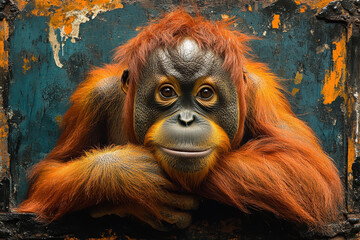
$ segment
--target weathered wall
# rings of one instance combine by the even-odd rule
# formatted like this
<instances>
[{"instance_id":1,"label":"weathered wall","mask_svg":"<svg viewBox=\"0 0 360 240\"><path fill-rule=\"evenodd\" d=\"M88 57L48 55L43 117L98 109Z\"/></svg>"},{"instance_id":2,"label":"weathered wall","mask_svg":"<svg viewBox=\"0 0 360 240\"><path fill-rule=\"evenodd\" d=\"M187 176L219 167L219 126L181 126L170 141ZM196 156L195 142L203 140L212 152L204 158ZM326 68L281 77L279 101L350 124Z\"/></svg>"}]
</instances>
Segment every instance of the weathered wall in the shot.
<instances>
[{"instance_id":1,"label":"weathered wall","mask_svg":"<svg viewBox=\"0 0 360 240\"><path fill-rule=\"evenodd\" d=\"M91 67L111 62L112 49L136 35L140 27L163 12L178 6L180 1L172 0L133 0L121 1L99 0L88 1L82 0L51 1L41 0L18 0L10 3L20 11L16 18L10 18L10 9L4 11L7 17L1 21L0 40L0 68L3 74L2 81L3 100L7 111L0 109L0 156L3 173L0 177L11 178L11 205L15 206L23 199L26 192L26 171L34 164L41 160L53 147L59 134L57 129L62 116L68 108L69 97ZM271 69L283 79L288 91L287 95L297 115L310 125L322 142L325 149L335 162L346 185L348 170L355 158L355 148L352 139L345 130L346 115L352 111L353 103L348 102L345 88L346 70L346 52L347 36L343 25L319 20L314 15L331 1L324 0L297 0L259 1L211 0L209 1L196 1L203 15L214 20L222 18L233 17L237 19L236 27L246 33L257 36L262 40L254 40L251 44L254 54L263 62L268 63ZM184 4L186 8L192 11L191 5ZM5 123L8 118L9 127Z\"/></svg>"},{"instance_id":2,"label":"weathered wall","mask_svg":"<svg viewBox=\"0 0 360 240\"><path fill-rule=\"evenodd\" d=\"M12 77L9 87L10 136L9 141L13 181L12 193L16 204L22 199L26 191L26 172L29 167L44 157L53 146L58 136L57 128L62 116L68 107L68 98L91 66L98 66L111 61L112 49L136 35L138 27L145 25L148 20L158 16L161 12L177 5L171 1L149 1L115 2L108 4L108 0L87 2L77 0L66 4L59 1L35 1L34 3L18 2L20 13L14 23L15 30L10 37L9 60L12 65ZM341 110L344 94L343 84L345 71L344 67L345 39L342 26L321 21L315 18L316 8L300 1L280 0L272 4L259 2L246 3L234 1L220 1L208 4L201 8L202 14L213 19L225 17L234 17L238 19L237 27L244 32L263 38L252 42L254 53L262 61L268 63L272 70L285 80L289 91L288 96L296 113L303 119L308 122L322 141L325 149L334 159L343 177L345 173L345 153L344 118Z\"/></svg>"}]
</instances>

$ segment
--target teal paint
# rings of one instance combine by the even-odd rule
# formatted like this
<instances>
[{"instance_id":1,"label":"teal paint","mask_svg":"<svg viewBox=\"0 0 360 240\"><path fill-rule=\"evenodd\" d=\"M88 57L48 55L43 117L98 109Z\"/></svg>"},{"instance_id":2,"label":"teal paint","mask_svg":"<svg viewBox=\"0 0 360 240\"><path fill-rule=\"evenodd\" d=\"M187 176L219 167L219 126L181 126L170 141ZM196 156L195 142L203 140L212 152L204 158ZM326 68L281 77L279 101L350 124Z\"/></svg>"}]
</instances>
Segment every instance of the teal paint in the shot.
<instances>
[{"instance_id":1,"label":"teal paint","mask_svg":"<svg viewBox=\"0 0 360 240\"><path fill-rule=\"evenodd\" d=\"M12 64L13 79L10 83L8 96L9 108L14 114L10 122L9 150L11 154L11 170L13 177L16 202L19 203L23 199L27 188L25 175L28 168L42 159L53 147L59 135L58 128L55 118L59 115L63 115L69 106L68 101L70 96L91 66L100 66L111 61L112 50L136 35L136 27L145 25L149 19L160 14L159 8L145 9L138 4L132 5L124 4L124 8L99 14L95 19L80 25L80 33L78 42L73 43L68 39L59 54L63 68L59 68L55 65L52 48L48 40L48 24L49 18L43 17L28 16L25 12L15 21L15 30L10 39L10 60ZM297 71L302 71L303 77L301 84L296 85L291 81L284 81L290 93L294 86L301 89L294 97L288 94L289 99L297 115L308 123L320 138L326 151L333 157L341 173L345 170L344 119L340 109L343 99L339 98L329 106L323 106L322 101L321 90L325 71L331 67L331 49L326 49L321 53L317 54L316 49L324 44L331 46L333 41L341 34L341 26L326 23L315 19L313 10L300 14L296 12L299 6L292 4L284 6L281 0L274 5L256 12L242 12L236 7L224 7L215 9L210 6L202 10L205 16L214 19L220 19L222 14L238 17L238 28L246 32L263 38L263 40L254 40L251 44L254 54L261 61L267 63L276 74L285 79L294 79ZM281 17L281 23L288 25L286 33L280 29L271 29L272 13L279 13ZM24 74L23 69L23 56L33 54L39 61L31 64L31 68ZM62 41L57 30L58 42Z\"/></svg>"}]
</instances>

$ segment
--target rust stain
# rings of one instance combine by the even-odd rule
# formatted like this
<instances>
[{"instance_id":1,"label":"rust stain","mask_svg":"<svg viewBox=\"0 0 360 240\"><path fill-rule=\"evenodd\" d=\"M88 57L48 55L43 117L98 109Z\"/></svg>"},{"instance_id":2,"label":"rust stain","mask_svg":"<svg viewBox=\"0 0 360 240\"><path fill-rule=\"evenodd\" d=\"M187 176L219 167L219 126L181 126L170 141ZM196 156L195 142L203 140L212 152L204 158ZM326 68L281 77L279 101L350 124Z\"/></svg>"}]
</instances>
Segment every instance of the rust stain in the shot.
<instances>
[{"instance_id":1,"label":"rust stain","mask_svg":"<svg viewBox=\"0 0 360 240\"><path fill-rule=\"evenodd\" d=\"M0 67L7 70L8 68L8 59L9 53L5 45L9 37L9 26L6 20L4 18L0 23Z\"/></svg>"},{"instance_id":2,"label":"rust stain","mask_svg":"<svg viewBox=\"0 0 360 240\"><path fill-rule=\"evenodd\" d=\"M277 29L279 28L281 23L280 20L280 15L278 14L274 14L272 22L272 28Z\"/></svg>"},{"instance_id":3,"label":"rust stain","mask_svg":"<svg viewBox=\"0 0 360 240\"><path fill-rule=\"evenodd\" d=\"M24 62L22 69L23 67L23 72L25 75L26 71L30 70L31 66L31 62L35 62L39 60L33 55L31 53L30 55L23 58L23 62Z\"/></svg>"},{"instance_id":4,"label":"rust stain","mask_svg":"<svg viewBox=\"0 0 360 240\"><path fill-rule=\"evenodd\" d=\"M323 104L330 104L339 96L344 97L345 86L344 85L346 73L346 36L347 35L343 34L340 40L336 42L332 42L334 47L332 52L332 56L333 66L331 70L326 70L324 84L323 88L321 92L323 95Z\"/></svg>"}]
</instances>

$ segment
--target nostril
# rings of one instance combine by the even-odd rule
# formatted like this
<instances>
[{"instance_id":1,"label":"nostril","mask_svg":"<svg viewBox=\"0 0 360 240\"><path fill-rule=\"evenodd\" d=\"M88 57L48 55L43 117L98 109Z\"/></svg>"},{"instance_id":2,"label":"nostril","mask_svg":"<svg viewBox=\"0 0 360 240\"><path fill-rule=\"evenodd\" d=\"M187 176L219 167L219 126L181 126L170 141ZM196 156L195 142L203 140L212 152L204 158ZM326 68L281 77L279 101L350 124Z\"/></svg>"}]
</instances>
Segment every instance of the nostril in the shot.
<instances>
[{"instance_id":1,"label":"nostril","mask_svg":"<svg viewBox=\"0 0 360 240\"><path fill-rule=\"evenodd\" d=\"M187 126L191 125L191 124L195 119L194 114L192 112L188 111L183 111L181 112L180 113L178 119L180 123L181 124L185 126Z\"/></svg>"}]
</instances>

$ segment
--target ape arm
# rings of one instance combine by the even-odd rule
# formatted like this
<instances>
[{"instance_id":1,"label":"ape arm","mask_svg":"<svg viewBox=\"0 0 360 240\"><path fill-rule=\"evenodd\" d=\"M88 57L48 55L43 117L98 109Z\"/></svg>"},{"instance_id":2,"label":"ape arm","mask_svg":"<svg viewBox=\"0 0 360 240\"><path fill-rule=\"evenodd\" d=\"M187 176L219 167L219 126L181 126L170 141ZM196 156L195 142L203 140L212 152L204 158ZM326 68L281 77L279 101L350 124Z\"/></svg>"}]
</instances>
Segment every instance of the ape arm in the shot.
<instances>
[{"instance_id":1,"label":"ape arm","mask_svg":"<svg viewBox=\"0 0 360 240\"><path fill-rule=\"evenodd\" d=\"M118 115L121 115L125 95L121 90L120 85L121 76L123 69L115 65L107 65L107 66L93 70L89 75L86 81L83 82L72 96L71 101L72 105L69 110L65 113L62 123L62 133L55 147L49 154L45 160L66 161L81 156L84 151L95 146L101 146L109 144L109 129L111 121L119 121L117 125L121 125L120 119L109 119L112 112L118 111ZM121 131L116 133L120 136L124 135ZM37 175L33 173L32 176Z\"/></svg>"},{"instance_id":2,"label":"ape arm","mask_svg":"<svg viewBox=\"0 0 360 240\"><path fill-rule=\"evenodd\" d=\"M18 207L18 212L32 212L37 214L39 219L47 222L55 220L68 213L90 207L99 206L93 215L99 216L112 213L123 215L132 215L146 222L156 229L165 230L160 220L173 224L182 229L191 223L191 215L185 212L197 207L197 201L192 197L174 193L175 187L167 179L157 162L149 151L142 147L130 144L122 146L126 140L121 128L122 112L124 97L120 84L121 72L115 65L93 71L89 79L82 84L71 98L73 104L63 118L63 132L55 147L48 157L33 167L31 171L28 198ZM112 209L106 212L106 208Z\"/></svg>"},{"instance_id":3,"label":"ape arm","mask_svg":"<svg viewBox=\"0 0 360 240\"><path fill-rule=\"evenodd\" d=\"M236 150L223 157L214 168L204 184L203 194L218 201L234 206L246 212L250 209L263 209L271 212L285 219L298 223L304 223L311 227L320 227L325 223L335 219L343 202L342 186L336 168L329 157L323 152L311 130L300 120L294 116L283 96L276 87L275 77L268 73L265 67L259 64L247 65L247 85L249 93L247 102L252 104L249 108L246 125L248 133L252 134L252 139Z\"/></svg>"}]
</instances>

